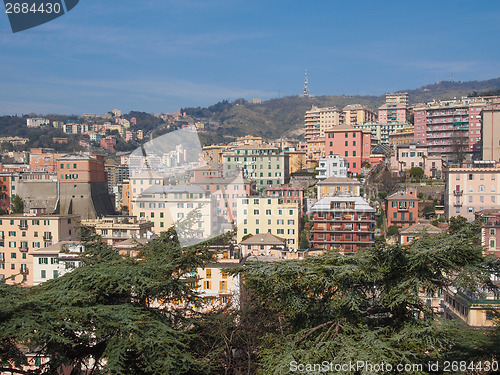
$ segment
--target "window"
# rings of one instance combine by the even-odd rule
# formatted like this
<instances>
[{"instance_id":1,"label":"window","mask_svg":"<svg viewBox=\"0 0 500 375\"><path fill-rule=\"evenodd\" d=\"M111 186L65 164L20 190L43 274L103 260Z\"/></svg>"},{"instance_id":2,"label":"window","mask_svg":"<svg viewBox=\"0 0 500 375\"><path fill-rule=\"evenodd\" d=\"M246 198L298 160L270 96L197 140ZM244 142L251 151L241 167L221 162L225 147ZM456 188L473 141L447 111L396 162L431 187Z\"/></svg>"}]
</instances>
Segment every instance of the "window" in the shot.
<instances>
[{"instance_id":1,"label":"window","mask_svg":"<svg viewBox=\"0 0 500 375\"><path fill-rule=\"evenodd\" d=\"M203 285L204 287L204 289L211 289L211 282L209 281L204 281Z\"/></svg>"},{"instance_id":2,"label":"window","mask_svg":"<svg viewBox=\"0 0 500 375\"><path fill-rule=\"evenodd\" d=\"M348 141L345 141L345 146L348 146Z\"/></svg>"},{"instance_id":3,"label":"window","mask_svg":"<svg viewBox=\"0 0 500 375\"><path fill-rule=\"evenodd\" d=\"M345 151L345 155L347 158L348 154L348 151Z\"/></svg>"},{"instance_id":4,"label":"window","mask_svg":"<svg viewBox=\"0 0 500 375\"><path fill-rule=\"evenodd\" d=\"M46 278L46 270L41 270L41 278L44 279Z\"/></svg>"},{"instance_id":5,"label":"window","mask_svg":"<svg viewBox=\"0 0 500 375\"><path fill-rule=\"evenodd\" d=\"M485 190L485 185L479 185L479 192L484 192Z\"/></svg>"},{"instance_id":6,"label":"window","mask_svg":"<svg viewBox=\"0 0 500 375\"><path fill-rule=\"evenodd\" d=\"M490 230L490 235L495 235L495 230L496 229L492 228Z\"/></svg>"}]
</instances>

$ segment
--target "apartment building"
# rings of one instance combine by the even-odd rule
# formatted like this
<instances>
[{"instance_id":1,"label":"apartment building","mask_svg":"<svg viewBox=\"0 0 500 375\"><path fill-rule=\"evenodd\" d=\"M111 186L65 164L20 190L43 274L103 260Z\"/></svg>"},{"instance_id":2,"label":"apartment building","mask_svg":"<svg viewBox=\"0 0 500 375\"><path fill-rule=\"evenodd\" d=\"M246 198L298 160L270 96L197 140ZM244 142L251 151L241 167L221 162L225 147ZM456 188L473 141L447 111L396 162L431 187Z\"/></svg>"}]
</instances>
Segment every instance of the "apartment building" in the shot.
<instances>
[{"instance_id":1,"label":"apartment building","mask_svg":"<svg viewBox=\"0 0 500 375\"><path fill-rule=\"evenodd\" d=\"M317 182L317 195L319 201L325 197L340 196L360 196L360 189L362 184L358 181L350 178L344 177L332 176L327 179Z\"/></svg>"},{"instance_id":2,"label":"apartment building","mask_svg":"<svg viewBox=\"0 0 500 375\"><path fill-rule=\"evenodd\" d=\"M311 217L312 223L310 243L312 248L321 249L328 251L333 250L337 250L343 253L353 253L362 248L371 248L374 244L374 217L375 209L371 207L367 201L360 197L348 197L336 196L334 197L325 197L318 201L311 209Z\"/></svg>"},{"instance_id":3,"label":"apartment building","mask_svg":"<svg viewBox=\"0 0 500 375\"><path fill-rule=\"evenodd\" d=\"M397 146L415 142L414 141L414 126L410 126L410 127L396 131L393 132L388 135L389 143L390 147L397 147Z\"/></svg>"},{"instance_id":4,"label":"apartment building","mask_svg":"<svg viewBox=\"0 0 500 375\"><path fill-rule=\"evenodd\" d=\"M307 151L299 150L294 149L296 148L292 148L284 151L284 152L289 158L289 172L290 176L293 173L307 168ZM323 153L324 151L324 141L323 143Z\"/></svg>"},{"instance_id":5,"label":"apartment building","mask_svg":"<svg viewBox=\"0 0 500 375\"><path fill-rule=\"evenodd\" d=\"M481 223L481 243L484 249L484 254L488 255L491 254L500 257L500 208L493 208L491 209L485 209L474 213L475 217L475 220Z\"/></svg>"},{"instance_id":6,"label":"apartment building","mask_svg":"<svg viewBox=\"0 0 500 375\"><path fill-rule=\"evenodd\" d=\"M289 182L289 156L285 153L280 152L277 147L263 145L261 146L242 146L232 150L223 152L223 170L224 176L234 176L243 172L243 178L250 179L255 181L257 191L261 192L267 187L278 185Z\"/></svg>"},{"instance_id":7,"label":"apartment building","mask_svg":"<svg viewBox=\"0 0 500 375\"><path fill-rule=\"evenodd\" d=\"M389 123L393 122L402 123L406 123L408 115L408 109L406 105L400 104L396 104L386 103L378 108L378 121L381 123Z\"/></svg>"},{"instance_id":8,"label":"apartment building","mask_svg":"<svg viewBox=\"0 0 500 375\"><path fill-rule=\"evenodd\" d=\"M352 126L357 129L367 130L371 132L372 141L373 139L380 144L386 145L390 145L390 136L391 134L399 132L412 128L411 124L404 122L394 122L369 122L358 124Z\"/></svg>"},{"instance_id":9,"label":"apartment building","mask_svg":"<svg viewBox=\"0 0 500 375\"><path fill-rule=\"evenodd\" d=\"M482 160L494 160L500 163L500 103L498 104L490 105L484 108L482 112Z\"/></svg>"},{"instance_id":10,"label":"apartment building","mask_svg":"<svg viewBox=\"0 0 500 375\"><path fill-rule=\"evenodd\" d=\"M305 214L304 188L300 184L290 183L264 189L263 195L269 197L275 197L279 198L279 203L295 203L299 205L300 213L302 218Z\"/></svg>"},{"instance_id":11,"label":"apartment building","mask_svg":"<svg viewBox=\"0 0 500 375\"><path fill-rule=\"evenodd\" d=\"M349 125L353 125L362 124L368 122L377 122L377 115L374 111L367 107L360 104L351 104L353 105L348 105L343 108L343 112L345 121L345 124Z\"/></svg>"},{"instance_id":12,"label":"apartment building","mask_svg":"<svg viewBox=\"0 0 500 375\"><path fill-rule=\"evenodd\" d=\"M34 278L33 265L33 251L63 240L71 240L77 238L80 219L80 215L46 215L15 214L0 216L0 282L12 283L21 283L27 286L32 286Z\"/></svg>"},{"instance_id":13,"label":"apartment building","mask_svg":"<svg viewBox=\"0 0 500 375\"><path fill-rule=\"evenodd\" d=\"M238 199L254 195L256 191L256 182L243 178L239 175L235 177L215 177L205 178L198 180L193 183L193 186L198 186L201 188L215 200L217 207L217 215L221 217L226 223L236 223L237 215L237 203Z\"/></svg>"},{"instance_id":14,"label":"apartment building","mask_svg":"<svg viewBox=\"0 0 500 375\"><path fill-rule=\"evenodd\" d=\"M307 160L319 161L320 159L325 157L325 141L324 137L320 138L316 138L307 140Z\"/></svg>"},{"instance_id":15,"label":"apartment building","mask_svg":"<svg viewBox=\"0 0 500 375\"><path fill-rule=\"evenodd\" d=\"M82 220L82 225L93 230L97 234L101 236L102 240L112 246L129 239L145 238L152 229L152 222L135 216L120 216L107 216L95 219L87 220Z\"/></svg>"},{"instance_id":16,"label":"apartment building","mask_svg":"<svg viewBox=\"0 0 500 375\"><path fill-rule=\"evenodd\" d=\"M330 107L320 108L313 105L311 109L305 113L305 137L307 141L325 137L325 131L329 130L345 122L344 113L335 107Z\"/></svg>"},{"instance_id":17,"label":"apartment building","mask_svg":"<svg viewBox=\"0 0 500 375\"><path fill-rule=\"evenodd\" d=\"M33 272L33 285L37 285L52 279L62 276L76 268L81 266L81 262L80 258L85 249L84 245L77 241L62 241L43 248L37 249L32 252Z\"/></svg>"},{"instance_id":18,"label":"apartment building","mask_svg":"<svg viewBox=\"0 0 500 375\"><path fill-rule=\"evenodd\" d=\"M429 154L435 153L444 154L452 160L457 153L465 153L476 159L481 158L482 132L482 111L488 104L497 101L498 97L483 97L471 98L463 97L460 99L436 101L420 104L414 106L414 138L415 142L430 145Z\"/></svg>"},{"instance_id":19,"label":"apartment building","mask_svg":"<svg viewBox=\"0 0 500 375\"><path fill-rule=\"evenodd\" d=\"M327 157L330 155L339 155L347 160L347 172L348 176L355 176L360 173L363 163L369 162L371 151L371 134L368 130L357 129L351 126L345 125L341 125L332 130L326 131L325 140L325 153Z\"/></svg>"},{"instance_id":20,"label":"apartment building","mask_svg":"<svg viewBox=\"0 0 500 375\"><path fill-rule=\"evenodd\" d=\"M244 198L238 200L238 215L237 242L240 243L245 235L251 234L254 235L264 233L270 233L279 237L286 239L289 246L294 248L298 247L300 216L300 208L298 203L286 203L279 197L255 197Z\"/></svg>"},{"instance_id":21,"label":"apartment building","mask_svg":"<svg viewBox=\"0 0 500 375\"><path fill-rule=\"evenodd\" d=\"M474 292L468 291L460 291L450 287L450 290L444 290L444 301L443 305L444 311L444 317L447 319L457 319L464 323L470 327L480 328L489 327L494 328L497 324L495 310L497 310L500 303L500 295L497 291L485 290L480 289ZM498 279L493 282L498 285Z\"/></svg>"},{"instance_id":22,"label":"apartment building","mask_svg":"<svg viewBox=\"0 0 500 375\"><path fill-rule=\"evenodd\" d=\"M207 192L199 186L172 185L174 186L153 186L142 192L139 196L135 197L132 206L132 215L150 221L152 229L156 234L167 230L174 225L178 231L179 237L188 235L195 239L206 239L215 234L218 224L215 199Z\"/></svg>"},{"instance_id":23,"label":"apartment building","mask_svg":"<svg viewBox=\"0 0 500 375\"><path fill-rule=\"evenodd\" d=\"M395 152L391 158L391 170L394 176L403 175L405 172L413 167L421 167L425 176L435 178L441 178L443 163L440 155L429 155L428 150L429 146L420 144L404 144L406 145L401 145L395 148Z\"/></svg>"},{"instance_id":24,"label":"apartment building","mask_svg":"<svg viewBox=\"0 0 500 375\"><path fill-rule=\"evenodd\" d=\"M387 220L387 226L397 226L401 228L406 228L418 223L418 205L419 201L416 190L409 190L395 193L387 197L385 203L385 209Z\"/></svg>"},{"instance_id":25,"label":"apartment building","mask_svg":"<svg viewBox=\"0 0 500 375\"><path fill-rule=\"evenodd\" d=\"M450 166L443 166L443 172L445 183L444 204L445 202L445 213L447 218L454 216L462 216L466 218L470 221L474 220L474 213L487 209L493 209L497 208L500 201L500 165L493 161L475 161L462 163L460 167Z\"/></svg>"},{"instance_id":26,"label":"apartment building","mask_svg":"<svg viewBox=\"0 0 500 375\"><path fill-rule=\"evenodd\" d=\"M347 160L339 155L328 155L328 156L319 160L318 167L316 168L317 174L315 177L317 180L322 181L330 177L347 177Z\"/></svg>"}]
</instances>

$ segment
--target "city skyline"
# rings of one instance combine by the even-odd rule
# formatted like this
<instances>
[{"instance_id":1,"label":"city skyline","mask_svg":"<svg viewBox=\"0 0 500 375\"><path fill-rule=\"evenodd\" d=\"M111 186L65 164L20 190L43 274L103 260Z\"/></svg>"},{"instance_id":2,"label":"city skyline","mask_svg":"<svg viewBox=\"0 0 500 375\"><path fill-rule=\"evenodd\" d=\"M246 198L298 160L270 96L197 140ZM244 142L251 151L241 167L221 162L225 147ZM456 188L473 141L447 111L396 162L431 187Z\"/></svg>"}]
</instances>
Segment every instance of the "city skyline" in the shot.
<instances>
[{"instance_id":1,"label":"city skyline","mask_svg":"<svg viewBox=\"0 0 500 375\"><path fill-rule=\"evenodd\" d=\"M500 77L499 51L492 47L492 37L499 31L500 4L486 1L473 2L461 1L423 2L416 4L388 1L383 5L366 1L351 4L320 1L310 4L279 1L271 2L190 1L181 3L154 0L137 4L129 0L120 2L119 7L112 3L81 2L77 8L63 17L31 30L12 34L6 14L0 18L0 78L3 84L0 96L0 114L43 113L104 113L113 108L151 112L175 112L179 107L205 106L227 99L260 97L264 100L276 97L302 94L304 82L304 69L308 69L309 89L312 95L380 95L386 92L415 88L454 77L455 81L483 80Z\"/></svg>"}]
</instances>

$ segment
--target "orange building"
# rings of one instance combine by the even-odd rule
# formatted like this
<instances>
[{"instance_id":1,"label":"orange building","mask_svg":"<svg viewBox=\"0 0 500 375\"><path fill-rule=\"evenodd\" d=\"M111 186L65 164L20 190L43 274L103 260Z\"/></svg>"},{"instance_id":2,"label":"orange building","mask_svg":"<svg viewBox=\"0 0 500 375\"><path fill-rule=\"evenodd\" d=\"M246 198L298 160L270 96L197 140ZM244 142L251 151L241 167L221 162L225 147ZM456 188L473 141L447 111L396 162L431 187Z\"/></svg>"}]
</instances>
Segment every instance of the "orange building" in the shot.
<instances>
[{"instance_id":1,"label":"orange building","mask_svg":"<svg viewBox=\"0 0 500 375\"><path fill-rule=\"evenodd\" d=\"M30 171L46 171L53 172L56 170L57 158L63 156L63 154L54 152L54 149L46 148L32 148L30 151Z\"/></svg>"},{"instance_id":2,"label":"orange building","mask_svg":"<svg viewBox=\"0 0 500 375\"><path fill-rule=\"evenodd\" d=\"M68 183L107 182L107 178L104 166L104 157L100 156L72 155L68 155L57 158L57 164L56 169L59 182L64 183Z\"/></svg>"},{"instance_id":3,"label":"orange building","mask_svg":"<svg viewBox=\"0 0 500 375\"><path fill-rule=\"evenodd\" d=\"M408 190L405 192L397 192L386 198L386 205L385 210L387 218L387 226L397 226L402 228L406 228L418 223L418 203L419 201L416 190Z\"/></svg>"}]
</instances>

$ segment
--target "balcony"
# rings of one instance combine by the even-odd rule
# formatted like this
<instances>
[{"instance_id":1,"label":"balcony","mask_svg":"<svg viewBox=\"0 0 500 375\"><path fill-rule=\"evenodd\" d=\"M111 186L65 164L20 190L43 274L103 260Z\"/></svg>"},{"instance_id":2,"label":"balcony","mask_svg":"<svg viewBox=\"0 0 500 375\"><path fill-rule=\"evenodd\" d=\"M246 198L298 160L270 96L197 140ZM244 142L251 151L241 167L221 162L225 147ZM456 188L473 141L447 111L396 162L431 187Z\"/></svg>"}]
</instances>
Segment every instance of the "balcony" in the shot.
<instances>
[{"instance_id":1,"label":"balcony","mask_svg":"<svg viewBox=\"0 0 500 375\"><path fill-rule=\"evenodd\" d=\"M29 274L29 269L27 268L21 268L20 271L20 273L25 275Z\"/></svg>"},{"instance_id":2,"label":"balcony","mask_svg":"<svg viewBox=\"0 0 500 375\"><path fill-rule=\"evenodd\" d=\"M462 196L463 194L463 190L454 190L453 193L454 196Z\"/></svg>"},{"instance_id":3,"label":"balcony","mask_svg":"<svg viewBox=\"0 0 500 375\"><path fill-rule=\"evenodd\" d=\"M464 205L461 203L454 203L453 206L456 207L461 207Z\"/></svg>"},{"instance_id":4,"label":"balcony","mask_svg":"<svg viewBox=\"0 0 500 375\"><path fill-rule=\"evenodd\" d=\"M46 241L52 241L52 235L45 235L44 233L43 238L43 240Z\"/></svg>"},{"instance_id":5,"label":"balcony","mask_svg":"<svg viewBox=\"0 0 500 375\"><path fill-rule=\"evenodd\" d=\"M28 229L28 225L27 224L25 225L19 225L19 229L22 230L27 230Z\"/></svg>"},{"instance_id":6,"label":"balcony","mask_svg":"<svg viewBox=\"0 0 500 375\"><path fill-rule=\"evenodd\" d=\"M27 247L19 247L19 251L24 253L28 252L29 248Z\"/></svg>"}]
</instances>

